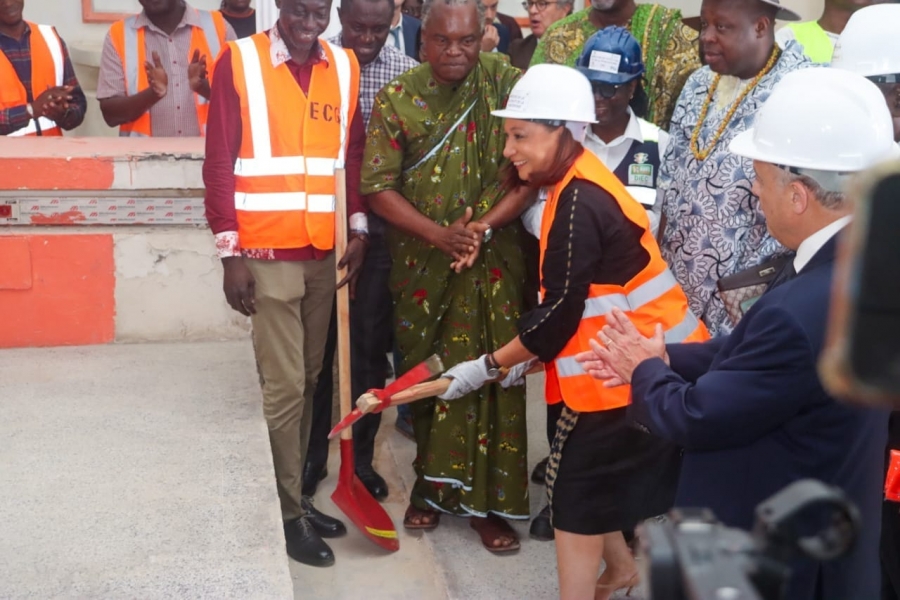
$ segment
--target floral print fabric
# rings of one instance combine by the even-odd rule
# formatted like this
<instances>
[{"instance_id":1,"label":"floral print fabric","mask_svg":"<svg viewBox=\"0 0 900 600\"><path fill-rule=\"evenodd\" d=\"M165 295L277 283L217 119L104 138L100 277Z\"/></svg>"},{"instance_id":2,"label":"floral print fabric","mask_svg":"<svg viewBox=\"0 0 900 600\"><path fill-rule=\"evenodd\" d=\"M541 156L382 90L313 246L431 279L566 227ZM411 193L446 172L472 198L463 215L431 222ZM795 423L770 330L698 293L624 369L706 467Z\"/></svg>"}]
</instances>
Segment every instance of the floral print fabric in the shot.
<instances>
[{"instance_id":1,"label":"floral print fabric","mask_svg":"<svg viewBox=\"0 0 900 600\"><path fill-rule=\"evenodd\" d=\"M475 220L490 210L502 197L500 182L504 168L502 120L489 113L503 106L520 73L500 55L483 53L467 80L456 86L442 86L433 79L430 65L423 64L392 81L378 93L368 130L361 189L364 195L394 189L422 214L440 225L450 225L472 206ZM519 240L522 233L517 222L494 232L473 267L457 275L450 269L451 259L423 240L390 227L387 237L393 261L390 285L395 304L395 332L403 372L437 352L447 368L498 348L515 337L525 271ZM411 500L419 508L435 508L449 513L484 515L490 511L513 518L529 517L525 400L524 387L518 386L505 391L498 385L490 385L454 401L431 399L412 404L418 451L414 466L418 477Z\"/></svg>"}]
</instances>

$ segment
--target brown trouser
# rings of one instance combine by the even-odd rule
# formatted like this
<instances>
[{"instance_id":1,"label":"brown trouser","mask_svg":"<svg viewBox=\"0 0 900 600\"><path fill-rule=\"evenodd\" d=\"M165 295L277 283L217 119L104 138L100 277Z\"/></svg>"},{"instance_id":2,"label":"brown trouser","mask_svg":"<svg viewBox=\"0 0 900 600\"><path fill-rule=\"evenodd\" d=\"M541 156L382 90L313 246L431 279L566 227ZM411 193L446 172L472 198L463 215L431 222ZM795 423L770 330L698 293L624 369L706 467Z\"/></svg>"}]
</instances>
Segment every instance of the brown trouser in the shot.
<instances>
[{"instance_id":1,"label":"brown trouser","mask_svg":"<svg viewBox=\"0 0 900 600\"><path fill-rule=\"evenodd\" d=\"M333 254L321 261L276 261L246 259L247 264L255 279L256 314L252 316L253 342L262 386L264 414L267 422L283 519L287 520L297 518L306 512L301 508L302 474L309 438L313 394L322 363L335 289L335 260Z\"/></svg>"}]
</instances>

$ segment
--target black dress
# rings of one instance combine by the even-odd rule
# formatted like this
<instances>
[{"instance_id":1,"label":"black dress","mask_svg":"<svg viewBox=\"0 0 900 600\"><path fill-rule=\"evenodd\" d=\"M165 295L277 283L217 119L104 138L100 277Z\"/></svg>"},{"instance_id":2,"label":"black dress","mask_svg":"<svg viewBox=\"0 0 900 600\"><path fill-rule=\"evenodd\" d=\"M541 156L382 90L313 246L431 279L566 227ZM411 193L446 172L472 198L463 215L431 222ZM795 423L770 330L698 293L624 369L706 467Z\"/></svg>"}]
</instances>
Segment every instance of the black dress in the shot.
<instances>
[{"instance_id":1,"label":"black dress","mask_svg":"<svg viewBox=\"0 0 900 600\"><path fill-rule=\"evenodd\" d=\"M627 406L618 409L581 413L563 448L553 494L553 526L561 530L587 536L630 529L642 520L665 512L673 505L681 451L669 443L632 427L626 418ZM615 199L603 189L590 181L575 179L561 192L541 269L541 277L545 294L540 305L522 317L518 325L521 342L544 363L552 361L577 331L591 284L625 285L649 264L650 256L640 243L643 229L625 217Z\"/></svg>"}]
</instances>

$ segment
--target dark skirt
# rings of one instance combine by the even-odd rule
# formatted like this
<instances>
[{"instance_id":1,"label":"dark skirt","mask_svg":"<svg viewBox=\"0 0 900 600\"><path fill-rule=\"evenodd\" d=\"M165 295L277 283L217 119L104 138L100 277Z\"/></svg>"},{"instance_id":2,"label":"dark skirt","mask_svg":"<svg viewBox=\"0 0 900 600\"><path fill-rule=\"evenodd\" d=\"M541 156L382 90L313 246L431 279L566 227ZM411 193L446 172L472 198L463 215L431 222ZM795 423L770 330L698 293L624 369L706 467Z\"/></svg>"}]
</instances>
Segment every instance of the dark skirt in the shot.
<instances>
[{"instance_id":1,"label":"dark skirt","mask_svg":"<svg viewBox=\"0 0 900 600\"><path fill-rule=\"evenodd\" d=\"M563 531L584 535L595 535L632 529L643 520L666 513L673 506L681 461L681 449L668 442L632 427L627 420L627 407L618 409L580 414L577 423L563 446L553 493L553 527Z\"/></svg>"}]
</instances>

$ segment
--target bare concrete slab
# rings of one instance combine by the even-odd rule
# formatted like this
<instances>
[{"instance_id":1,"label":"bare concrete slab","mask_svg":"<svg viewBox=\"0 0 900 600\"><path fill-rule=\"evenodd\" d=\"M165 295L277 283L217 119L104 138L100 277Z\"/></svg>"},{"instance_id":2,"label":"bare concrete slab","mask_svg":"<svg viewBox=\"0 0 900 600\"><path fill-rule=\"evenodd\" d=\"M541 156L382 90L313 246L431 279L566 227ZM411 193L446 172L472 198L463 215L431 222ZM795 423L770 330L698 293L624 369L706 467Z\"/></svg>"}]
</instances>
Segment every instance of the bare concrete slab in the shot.
<instances>
[{"instance_id":1,"label":"bare concrete slab","mask_svg":"<svg viewBox=\"0 0 900 600\"><path fill-rule=\"evenodd\" d=\"M260 410L252 353L247 343L211 343L203 344L129 345L0 351L0 530L0 597L21 599L76 598L203 598L290 599L292 595L266 427Z\"/></svg>"}]
</instances>

